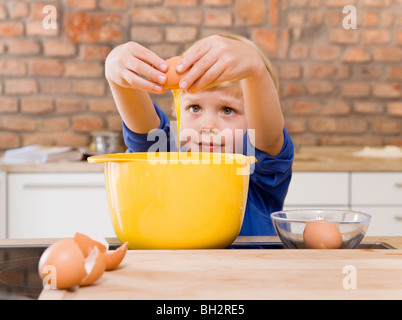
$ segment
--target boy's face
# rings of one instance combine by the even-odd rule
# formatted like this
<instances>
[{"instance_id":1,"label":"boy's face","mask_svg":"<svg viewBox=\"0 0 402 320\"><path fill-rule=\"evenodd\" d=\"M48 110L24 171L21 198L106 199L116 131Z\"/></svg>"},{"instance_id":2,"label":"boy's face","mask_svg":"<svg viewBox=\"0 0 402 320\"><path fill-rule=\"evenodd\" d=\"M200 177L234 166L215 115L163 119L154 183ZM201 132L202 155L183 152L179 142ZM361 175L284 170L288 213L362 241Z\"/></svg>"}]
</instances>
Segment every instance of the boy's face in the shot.
<instances>
[{"instance_id":1,"label":"boy's face","mask_svg":"<svg viewBox=\"0 0 402 320\"><path fill-rule=\"evenodd\" d=\"M238 93L240 89L235 85L231 85L227 87L209 90L200 91L194 94L184 93L181 94L181 145L185 151L202 152L242 153L244 135L247 129L247 125L244 108L244 103L243 96Z\"/></svg>"}]
</instances>

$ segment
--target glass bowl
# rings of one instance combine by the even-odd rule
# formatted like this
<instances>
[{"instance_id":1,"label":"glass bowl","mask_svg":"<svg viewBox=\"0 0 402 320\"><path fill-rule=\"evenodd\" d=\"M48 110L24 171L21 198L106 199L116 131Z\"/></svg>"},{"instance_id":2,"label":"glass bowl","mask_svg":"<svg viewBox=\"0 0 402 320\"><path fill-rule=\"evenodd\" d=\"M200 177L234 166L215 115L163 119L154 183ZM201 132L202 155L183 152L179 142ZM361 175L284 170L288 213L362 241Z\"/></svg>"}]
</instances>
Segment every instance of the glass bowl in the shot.
<instances>
[{"instance_id":1,"label":"glass bowl","mask_svg":"<svg viewBox=\"0 0 402 320\"><path fill-rule=\"evenodd\" d=\"M295 249L298 248L318 248L327 249L335 247L325 246L325 239L320 238L332 238L339 238L336 248L349 249L356 248L360 243L364 237L368 229L371 217L369 214L361 212L348 210L328 209L303 209L299 210L287 210L275 212L270 215L277 233L285 248ZM313 238L315 245L311 245L310 237L305 230L306 226L314 227ZM330 226L329 232L323 228Z\"/></svg>"}]
</instances>

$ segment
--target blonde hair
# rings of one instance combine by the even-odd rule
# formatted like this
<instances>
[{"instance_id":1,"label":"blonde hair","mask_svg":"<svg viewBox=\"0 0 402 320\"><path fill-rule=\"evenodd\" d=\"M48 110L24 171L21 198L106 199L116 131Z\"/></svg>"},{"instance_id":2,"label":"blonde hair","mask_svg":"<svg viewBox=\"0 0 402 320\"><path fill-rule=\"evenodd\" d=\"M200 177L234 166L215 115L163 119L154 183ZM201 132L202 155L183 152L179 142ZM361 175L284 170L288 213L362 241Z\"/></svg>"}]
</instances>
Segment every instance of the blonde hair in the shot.
<instances>
[{"instance_id":1,"label":"blonde hair","mask_svg":"<svg viewBox=\"0 0 402 320\"><path fill-rule=\"evenodd\" d=\"M276 89L278 92L279 85L278 78L275 72L272 64L270 61L257 45L252 41L242 36L234 34L220 34L219 36L230 39L240 41L247 44L251 46L258 52L266 67L272 79ZM224 82L219 84L218 84L209 89L213 90L211 89L225 88L231 85L233 85L233 82ZM202 39L196 42L185 51L182 55L184 56L191 49L199 43Z\"/></svg>"}]
</instances>

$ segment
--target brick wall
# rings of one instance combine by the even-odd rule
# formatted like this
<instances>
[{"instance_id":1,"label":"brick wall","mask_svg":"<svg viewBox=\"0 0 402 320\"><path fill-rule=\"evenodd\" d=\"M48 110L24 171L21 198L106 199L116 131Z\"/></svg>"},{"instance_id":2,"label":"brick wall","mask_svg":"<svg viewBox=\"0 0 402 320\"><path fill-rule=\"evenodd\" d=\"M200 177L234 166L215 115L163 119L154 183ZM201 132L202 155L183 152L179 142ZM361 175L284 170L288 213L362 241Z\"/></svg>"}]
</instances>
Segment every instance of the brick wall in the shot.
<instances>
[{"instance_id":1,"label":"brick wall","mask_svg":"<svg viewBox=\"0 0 402 320\"><path fill-rule=\"evenodd\" d=\"M104 77L104 60L114 46L130 40L139 42L166 58L177 55L196 39L215 33L230 32L244 35L255 41L272 60L277 69L280 80L280 94L287 127L296 143L314 145L365 145L402 144L402 0L53 0L0 0L0 150L36 143L81 146L89 145L89 131L101 129L121 130L121 123ZM55 5L57 9L57 30L45 30L42 25L44 5ZM357 30L345 30L342 25L345 16L342 12L344 5L355 5L357 9ZM153 97L171 117L172 96L168 94Z\"/></svg>"}]
</instances>

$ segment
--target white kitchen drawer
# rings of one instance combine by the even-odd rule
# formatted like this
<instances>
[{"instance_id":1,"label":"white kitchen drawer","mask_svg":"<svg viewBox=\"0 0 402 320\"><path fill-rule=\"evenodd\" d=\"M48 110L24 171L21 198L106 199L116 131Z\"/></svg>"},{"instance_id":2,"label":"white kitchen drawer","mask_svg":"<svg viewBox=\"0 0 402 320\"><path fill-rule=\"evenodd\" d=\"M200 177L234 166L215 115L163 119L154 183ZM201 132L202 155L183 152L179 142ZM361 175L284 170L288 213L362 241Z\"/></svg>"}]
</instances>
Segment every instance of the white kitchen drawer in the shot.
<instances>
[{"instance_id":1,"label":"white kitchen drawer","mask_svg":"<svg viewBox=\"0 0 402 320\"><path fill-rule=\"evenodd\" d=\"M400 207L353 207L353 209L359 211L367 213L372 216L369 228L366 235L373 236L402 236L402 206Z\"/></svg>"},{"instance_id":2,"label":"white kitchen drawer","mask_svg":"<svg viewBox=\"0 0 402 320\"><path fill-rule=\"evenodd\" d=\"M94 233L107 237L115 235L109 218L107 200L103 173L10 173L8 177L8 228L7 233L9 238L21 238L72 237L75 232Z\"/></svg>"},{"instance_id":3,"label":"white kitchen drawer","mask_svg":"<svg viewBox=\"0 0 402 320\"><path fill-rule=\"evenodd\" d=\"M295 172L294 171L285 202L285 207L324 207L339 207L348 208L349 204L349 173L345 172Z\"/></svg>"},{"instance_id":4,"label":"white kitchen drawer","mask_svg":"<svg viewBox=\"0 0 402 320\"><path fill-rule=\"evenodd\" d=\"M351 202L353 206L360 206L384 204L385 205L402 205L402 173L352 173L351 181L352 195Z\"/></svg>"}]
</instances>

